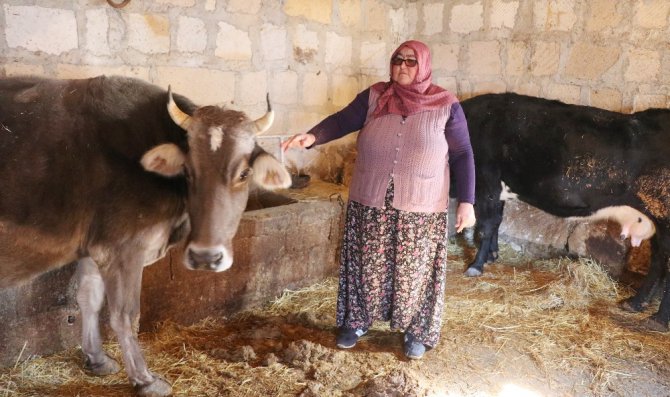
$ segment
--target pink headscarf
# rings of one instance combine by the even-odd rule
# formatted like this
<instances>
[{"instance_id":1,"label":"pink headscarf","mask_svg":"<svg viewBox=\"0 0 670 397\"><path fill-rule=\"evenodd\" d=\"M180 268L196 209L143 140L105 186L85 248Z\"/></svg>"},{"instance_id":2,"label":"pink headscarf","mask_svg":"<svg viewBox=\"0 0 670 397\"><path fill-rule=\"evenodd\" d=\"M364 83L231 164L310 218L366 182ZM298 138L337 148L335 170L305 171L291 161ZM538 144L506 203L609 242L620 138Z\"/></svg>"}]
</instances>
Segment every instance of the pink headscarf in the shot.
<instances>
[{"instance_id":1,"label":"pink headscarf","mask_svg":"<svg viewBox=\"0 0 670 397\"><path fill-rule=\"evenodd\" d=\"M371 88L380 94L376 108L372 116L373 119L389 114L397 114L406 116L429 110L438 109L458 101L452 93L432 83L432 68L430 50L424 43L414 40L410 40L401 44L392 54L391 59L397 55L401 48L408 47L414 51L418 64L418 69L415 79L411 84L403 86L393 81L376 83Z\"/></svg>"}]
</instances>

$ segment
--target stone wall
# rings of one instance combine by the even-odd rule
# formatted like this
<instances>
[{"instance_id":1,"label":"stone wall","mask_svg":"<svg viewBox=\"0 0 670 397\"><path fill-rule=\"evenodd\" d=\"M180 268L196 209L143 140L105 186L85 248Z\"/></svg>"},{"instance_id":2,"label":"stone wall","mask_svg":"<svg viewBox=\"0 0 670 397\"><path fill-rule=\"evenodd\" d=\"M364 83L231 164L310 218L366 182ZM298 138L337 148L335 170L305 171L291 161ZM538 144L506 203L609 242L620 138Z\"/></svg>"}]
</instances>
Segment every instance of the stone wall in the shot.
<instances>
[{"instance_id":1,"label":"stone wall","mask_svg":"<svg viewBox=\"0 0 670 397\"><path fill-rule=\"evenodd\" d=\"M113 9L103 0L4 0L0 16L0 75L34 74L62 78L77 78L105 74L118 74L138 77L179 92L202 104L227 104L256 116L263 114L265 93L269 92L279 114L270 135L288 135L306 130L323 117L347 104L360 91L376 81L388 79L388 55L401 41L414 37L429 43L434 55L434 81L465 98L481 93L512 91L625 112L652 107L667 107L670 84L670 2L663 0L462 0L448 1L388 0L176 0L132 1L122 9ZM327 179L336 179L347 153L336 147L351 145L352 137L315 151L287 153L288 165Z\"/></svg>"}]
</instances>

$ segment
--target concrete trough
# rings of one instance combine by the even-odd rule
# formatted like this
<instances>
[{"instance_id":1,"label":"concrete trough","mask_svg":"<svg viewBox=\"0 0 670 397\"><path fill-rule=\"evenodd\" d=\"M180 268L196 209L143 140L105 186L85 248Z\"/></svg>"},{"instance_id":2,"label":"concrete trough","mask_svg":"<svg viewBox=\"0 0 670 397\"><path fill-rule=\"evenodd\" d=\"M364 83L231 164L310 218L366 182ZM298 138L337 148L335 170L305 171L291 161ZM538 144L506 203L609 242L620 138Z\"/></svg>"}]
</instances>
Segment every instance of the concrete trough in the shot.
<instances>
[{"instance_id":1,"label":"concrete trough","mask_svg":"<svg viewBox=\"0 0 670 397\"><path fill-rule=\"evenodd\" d=\"M316 181L304 190L288 190L278 194L267 192L252 194L234 241L235 261L232 268L222 273L188 270L181 263L183 246L173 247L165 257L144 269L139 324L140 332L153 329L157 322L168 320L187 325L209 316L224 316L265 303L279 296L284 290L304 287L336 274L344 210L341 187ZM43 275L23 286L0 290L0 366L10 366L31 356L49 354L79 345L81 324L76 300L75 263ZM103 309L101 324L106 336L111 337L106 311Z\"/></svg>"}]
</instances>

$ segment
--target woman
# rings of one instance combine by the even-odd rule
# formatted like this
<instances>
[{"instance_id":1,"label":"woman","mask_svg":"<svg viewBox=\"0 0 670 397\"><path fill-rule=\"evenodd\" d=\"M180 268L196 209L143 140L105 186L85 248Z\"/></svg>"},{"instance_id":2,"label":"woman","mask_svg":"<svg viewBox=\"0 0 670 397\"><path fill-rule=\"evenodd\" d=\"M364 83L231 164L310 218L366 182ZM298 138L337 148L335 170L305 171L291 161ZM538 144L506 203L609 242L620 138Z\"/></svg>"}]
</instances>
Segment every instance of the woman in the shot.
<instances>
[{"instance_id":1,"label":"woman","mask_svg":"<svg viewBox=\"0 0 670 397\"><path fill-rule=\"evenodd\" d=\"M337 309L337 347L350 349L376 320L390 321L391 328L404 332L404 353L408 358L417 359L437 344L440 336L445 289L447 218L450 172L454 174L459 203L456 213L456 231L474 225L474 161L465 117L456 97L442 88L432 84L431 56L428 47L419 41L410 40L400 45L393 53L390 60L390 82L378 82L362 92L344 109L326 118L307 133L294 135L282 144L283 151L292 147L307 148L339 138L351 132L360 130L357 142L357 157L349 193L342 250Z\"/></svg>"}]
</instances>

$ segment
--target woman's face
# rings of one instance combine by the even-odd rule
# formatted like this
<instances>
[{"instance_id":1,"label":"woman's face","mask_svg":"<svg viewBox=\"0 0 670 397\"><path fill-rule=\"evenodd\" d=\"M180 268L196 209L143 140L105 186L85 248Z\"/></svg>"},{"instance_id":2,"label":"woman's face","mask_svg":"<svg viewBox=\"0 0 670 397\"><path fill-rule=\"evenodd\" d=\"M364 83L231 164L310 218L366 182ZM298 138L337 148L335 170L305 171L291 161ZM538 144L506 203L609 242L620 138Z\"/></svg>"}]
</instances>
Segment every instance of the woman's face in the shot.
<instances>
[{"instance_id":1,"label":"woman's face","mask_svg":"<svg viewBox=\"0 0 670 397\"><path fill-rule=\"evenodd\" d=\"M408 85L414 82L418 69L418 65L416 62L416 56L413 49L406 47L402 47L391 61L391 80L401 85ZM413 66L408 66L407 62L403 62L398 65L401 59L408 60L415 65Z\"/></svg>"}]
</instances>

